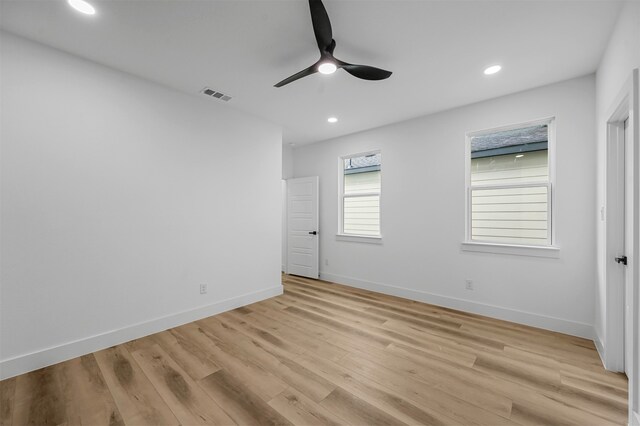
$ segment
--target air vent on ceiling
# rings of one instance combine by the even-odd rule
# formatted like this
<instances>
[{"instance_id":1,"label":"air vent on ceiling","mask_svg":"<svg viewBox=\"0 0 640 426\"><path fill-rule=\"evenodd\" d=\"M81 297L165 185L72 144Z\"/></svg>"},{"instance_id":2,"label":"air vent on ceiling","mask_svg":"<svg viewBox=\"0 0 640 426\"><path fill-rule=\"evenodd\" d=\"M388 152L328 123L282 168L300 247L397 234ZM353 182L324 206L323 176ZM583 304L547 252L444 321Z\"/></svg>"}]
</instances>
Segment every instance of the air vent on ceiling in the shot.
<instances>
[{"instance_id":1,"label":"air vent on ceiling","mask_svg":"<svg viewBox=\"0 0 640 426\"><path fill-rule=\"evenodd\" d=\"M219 92L207 87L206 87L200 92L206 95L226 102L232 99L232 97L223 93Z\"/></svg>"}]
</instances>

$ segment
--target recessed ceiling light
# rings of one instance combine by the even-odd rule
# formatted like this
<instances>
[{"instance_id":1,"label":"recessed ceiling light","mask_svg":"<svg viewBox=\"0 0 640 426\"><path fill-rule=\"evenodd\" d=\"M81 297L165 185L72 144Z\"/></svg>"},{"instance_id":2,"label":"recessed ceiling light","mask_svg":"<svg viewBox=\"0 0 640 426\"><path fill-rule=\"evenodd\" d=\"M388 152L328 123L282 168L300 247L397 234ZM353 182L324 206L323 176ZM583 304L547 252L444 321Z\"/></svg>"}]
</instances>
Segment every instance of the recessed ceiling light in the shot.
<instances>
[{"instance_id":1,"label":"recessed ceiling light","mask_svg":"<svg viewBox=\"0 0 640 426\"><path fill-rule=\"evenodd\" d=\"M485 69L484 72L485 75L491 75L496 73L500 71L502 67L499 65L494 65Z\"/></svg>"},{"instance_id":2,"label":"recessed ceiling light","mask_svg":"<svg viewBox=\"0 0 640 426\"><path fill-rule=\"evenodd\" d=\"M326 120L330 123L335 123L339 120L335 117L330 117Z\"/></svg>"},{"instance_id":3,"label":"recessed ceiling light","mask_svg":"<svg viewBox=\"0 0 640 426\"><path fill-rule=\"evenodd\" d=\"M514 157L516 158L520 158L524 157L524 154L519 154Z\"/></svg>"},{"instance_id":4,"label":"recessed ceiling light","mask_svg":"<svg viewBox=\"0 0 640 426\"><path fill-rule=\"evenodd\" d=\"M330 74L334 73L337 69L337 67L334 63L330 62L325 62L321 64L320 64L318 68L318 71L323 74Z\"/></svg>"},{"instance_id":5,"label":"recessed ceiling light","mask_svg":"<svg viewBox=\"0 0 640 426\"><path fill-rule=\"evenodd\" d=\"M96 13L95 9L92 5L87 2L83 0L67 0L69 5L75 9L76 10L84 14L90 15L94 15Z\"/></svg>"}]
</instances>

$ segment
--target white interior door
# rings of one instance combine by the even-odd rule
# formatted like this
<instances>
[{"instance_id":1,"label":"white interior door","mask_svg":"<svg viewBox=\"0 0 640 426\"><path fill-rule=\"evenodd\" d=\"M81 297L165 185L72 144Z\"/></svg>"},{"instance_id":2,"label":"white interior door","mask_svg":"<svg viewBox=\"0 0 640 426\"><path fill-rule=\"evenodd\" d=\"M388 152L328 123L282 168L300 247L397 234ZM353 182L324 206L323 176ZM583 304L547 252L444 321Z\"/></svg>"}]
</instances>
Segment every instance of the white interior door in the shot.
<instances>
[{"instance_id":1,"label":"white interior door","mask_svg":"<svg viewBox=\"0 0 640 426\"><path fill-rule=\"evenodd\" d=\"M631 150L631 139L629 135L629 118L624 123L625 169L625 192L624 201L625 205L624 210L625 215L624 226L624 253L629 256L633 251L632 245L633 239L630 233L632 229L633 209L632 199L633 181L632 183L633 158ZM631 268L625 268L624 287L624 365L627 376L630 377L633 345L632 333L633 329L632 325L633 317L633 299L632 286L633 280Z\"/></svg>"},{"instance_id":2,"label":"white interior door","mask_svg":"<svg viewBox=\"0 0 640 426\"><path fill-rule=\"evenodd\" d=\"M318 193L319 189L319 177L296 178L287 180L287 273L317 279L319 275L319 243L318 239L319 207Z\"/></svg>"}]
</instances>

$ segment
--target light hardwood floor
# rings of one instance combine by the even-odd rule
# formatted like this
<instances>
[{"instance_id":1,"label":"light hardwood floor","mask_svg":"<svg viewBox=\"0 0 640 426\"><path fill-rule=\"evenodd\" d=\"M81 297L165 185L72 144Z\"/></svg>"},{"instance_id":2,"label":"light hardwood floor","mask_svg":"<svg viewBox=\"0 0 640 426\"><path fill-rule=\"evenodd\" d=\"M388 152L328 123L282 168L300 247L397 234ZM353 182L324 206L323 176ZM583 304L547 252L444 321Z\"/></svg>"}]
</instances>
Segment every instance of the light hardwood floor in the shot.
<instances>
[{"instance_id":1,"label":"light hardwood floor","mask_svg":"<svg viewBox=\"0 0 640 426\"><path fill-rule=\"evenodd\" d=\"M0 424L5 425L135 425L250 424L348 425L425 424L496 425L511 424L594 425L625 424L627 412L627 377L604 371L592 342L587 340L325 282L284 275L284 295L0 382Z\"/></svg>"}]
</instances>

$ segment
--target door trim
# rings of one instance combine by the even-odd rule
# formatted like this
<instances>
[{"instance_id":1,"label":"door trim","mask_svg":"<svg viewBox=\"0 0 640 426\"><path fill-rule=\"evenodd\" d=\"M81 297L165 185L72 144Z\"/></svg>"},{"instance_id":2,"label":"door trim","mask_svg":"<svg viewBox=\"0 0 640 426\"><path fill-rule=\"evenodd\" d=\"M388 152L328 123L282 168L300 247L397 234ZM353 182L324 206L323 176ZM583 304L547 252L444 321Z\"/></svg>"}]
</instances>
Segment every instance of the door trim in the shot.
<instances>
[{"instance_id":1,"label":"door trim","mask_svg":"<svg viewBox=\"0 0 640 426\"><path fill-rule=\"evenodd\" d=\"M615 188L611 188L616 178L615 161L619 153L620 139L624 137L624 121L628 116L629 124L629 137L627 155L631 155L631 180L631 204L632 217L630 221L631 230L626 228L624 238L631 238L631 253L624 253L628 258L628 272L627 277L631 277L632 295L632 329L631 333L632 359L629 377L629 424L640 426L640 294L639 286L640 234L640 166L639 76L638 69L634 69L611 108L606 125L607 136L607 153L605 177L605 202L606 210L605 231L605 260L604 264L606 281L606 317L603 360L606 368L615 371L624 371L624 316L623 311L624 289L614 283L616 268L612 267L615 247L621 241L615 241L615 233L610 233L610 224L609 217L614 218L615 210L611 211L610 202L615 202Z\"/></svg>"},{"instance_id":2,"label":"door trim","mask_svg":"<svg viewBox=\"0 0 640 426\"><path fill-rule=\"evenodd\" d=\"M283 273L286 274L288 273L288 225L287 206L288 202L287 197L287 180L283 179L281 181L281 193L282 201L281 199L282 217L282 234L281 238L282 250L281 248L282 253L281 268Z\"/></svg>"},{"instance_id":3,"label":"door trim","mask_svg":"<svg viewBox=\"0 0 640 426\"><path fill-rule=\"evenodd\" d=\"M605 353L604 365L608 370L620 372L624 371L624 314L622 308L624 304L624 293L625 267L615 262L614 258L624 254L624 245L625 231L624 226L625 186L625 156L624 123L628 116L628 99L626 95L617 105L606 124L607 140L606 152L605 217L605 257L604 264L606 280L606 326L604 339Z\"/></svg>"},{"instance_id":4,"label":"door trim","mask_svg":"<svg viewBox=\"0 0 640 426\"><path fill-rule=\"evenodd\" d=\"M633 188L632 193L633 211L632 228L631 233L633 238L632 243L633 250L631 262L632 270L632 329L631 333L632 339L632 351L631 376L629 382L629 424L640 426L640 132L640 95L639 72L637 67L632 73L630 87L629 133L632 156L632 182Z\"/></svg>"}]
</instances>

